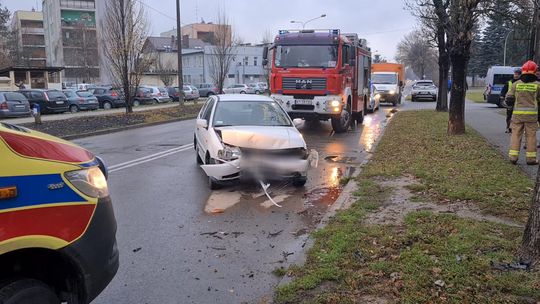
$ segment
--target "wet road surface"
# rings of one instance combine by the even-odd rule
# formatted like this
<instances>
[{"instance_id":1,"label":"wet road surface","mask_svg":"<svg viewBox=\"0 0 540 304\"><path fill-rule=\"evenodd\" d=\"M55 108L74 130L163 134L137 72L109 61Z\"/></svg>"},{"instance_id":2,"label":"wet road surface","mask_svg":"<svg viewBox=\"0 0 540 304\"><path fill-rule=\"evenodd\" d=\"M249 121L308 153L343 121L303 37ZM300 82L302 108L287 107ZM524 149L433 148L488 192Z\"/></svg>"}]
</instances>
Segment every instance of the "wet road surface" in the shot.
<instances>
[{"instance_id":1,"label":"wet road surface","mask_svg":"<svg viewBox=\"0 0 540 304\"><path fill-rule=\"evenodd\" d=\"M314 228L342 191L341 179L351 175L369 154L387 122L387 115L392 107L382 107L380 111L367 116L363 126L359 126L344 134L332 134L330 122L303 123L299 127L309 147L319 152L319 167L309 172L309 178L305 188L297 189L290 185L282 183L273 184L270 189L272 197L284 207L279 208L272 205L257 185L245 184L229 187L212 192L208 189L206 176L196 163L193 142L194 121L186 121L83 139L76 142L104 158L111 169L109 184L118 223L117 235L121 261L120 268L114 280L94 303L256 303L271 300L273 289L280 279L271 273L275 268L285 267L302 252L309 232Z\"/></svg>"}]
</instances>

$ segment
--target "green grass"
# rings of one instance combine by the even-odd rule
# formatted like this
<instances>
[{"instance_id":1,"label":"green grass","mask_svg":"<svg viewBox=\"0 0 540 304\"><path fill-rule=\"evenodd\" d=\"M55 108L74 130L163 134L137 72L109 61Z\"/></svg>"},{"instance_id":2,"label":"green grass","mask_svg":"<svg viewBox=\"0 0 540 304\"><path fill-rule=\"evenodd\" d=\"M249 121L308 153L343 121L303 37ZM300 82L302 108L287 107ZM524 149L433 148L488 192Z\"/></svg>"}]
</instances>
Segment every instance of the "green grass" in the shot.
<instances>
[{"instance_id":1,"label":"green grass","mask_svg":"<svg viewBox=\"0 0 540 304\"><path fill-rule=\"evenodd\" d=\"M473 129L467 128L467 134L460 136L447 136L446 130L448 114L430 111L408 111L398 113L387 129L370 164L364 171L366 177L381 176L390 176L397 177L407 173L418 178L429 194L440 200L461 200L472 201L488 214L507 217L523 223L526 219L531 200L531 194L533 183L526 175L509 163L480 136Z\"/></svg>"},{"instance_id":2,"label":"green grass","mask_svg":"<svg viewBox=\"0 0 540 304\"><path fill-rule=\"evenodd\" d=\"M483 91L469 90L466 95L466 99L470 100L476 103L485 103L486 101L484 100Z\"/></svg>"},{"instance_id":3,"label":"green grass","mask_svg":"<svg viewBox=\"0 0 540 304\"><path fill-rule=\"evenodd\" d=\"M446 134L446 115L429 111L399 112L390 123L372 161L359 178L358 200L350 209L339 212L325 228L314 233L315 245L308 253L307 262L302 266L293 266L288 270L295 278L291 283L277 289L275 297L276 303L358 303L367 302L362 296L369 296L399 303L526 303L540 300L540 274L536 272L501 272L491 268L490 261L511 262L519 245L522 229L504 225L459 218L455 216L421 211L408 214L403 225L366 225L363 220L371 212L375 212L388 198L390 191L375 181L374 176L390 177L411 174L418 178L419 183L406 187L413 191L428 193L431 200L470 200L483 207L485 212L502 215L523 222L532 184L519 170L509 164L480 137L469 129L467 135L449 138ZM437 280L444 281L444 287L435 286Z\"/></svg>"}]
</instances>

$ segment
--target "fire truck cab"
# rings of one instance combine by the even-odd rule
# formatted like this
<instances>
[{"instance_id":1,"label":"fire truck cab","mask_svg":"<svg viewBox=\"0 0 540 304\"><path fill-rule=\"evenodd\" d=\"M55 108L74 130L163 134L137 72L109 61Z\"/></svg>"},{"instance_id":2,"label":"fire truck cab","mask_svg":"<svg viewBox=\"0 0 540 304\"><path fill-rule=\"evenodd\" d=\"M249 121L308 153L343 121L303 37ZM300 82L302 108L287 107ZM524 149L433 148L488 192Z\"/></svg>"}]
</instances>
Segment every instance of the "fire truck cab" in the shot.
<instances>
[{"instance_id":1,"label":"fire truck cab","mask_svg":"<svg viewBox=\"0 0 540 304\"><path fill-rule=\"evenodd\" d=\"M292 118L300 118L308 120L326 120L331 119L333 130L338 133L346 132L354 122L362 123L366 111L368 98L370 94L369 78L371 74L371 53L365 39L359 39L357 34L341 34L340 30L282 30L276 38L271 48L265 50L264 55L265 63L271 60L271 73L270 82L272 97L279 102ZM269 50L273 55L268 59Z\"/></svg>"}]
</instances>

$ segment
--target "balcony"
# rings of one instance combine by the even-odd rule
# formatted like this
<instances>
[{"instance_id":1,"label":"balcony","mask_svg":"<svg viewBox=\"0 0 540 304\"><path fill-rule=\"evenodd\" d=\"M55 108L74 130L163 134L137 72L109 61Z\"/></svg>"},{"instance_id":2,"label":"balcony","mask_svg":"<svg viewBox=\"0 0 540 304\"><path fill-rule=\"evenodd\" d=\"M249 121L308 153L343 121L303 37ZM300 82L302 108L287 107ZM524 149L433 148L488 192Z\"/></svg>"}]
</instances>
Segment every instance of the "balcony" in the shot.
<instances>
[{"instance_id":1,"label":"balcony","mask_svg":"<svg viewBox=\"0 0 540 304\"><path fill-rule=\"evenodd\" d=\"M21 29L21 33L24 34L33 34L44 35L44 28L36 28L22 27Z\"/></svg>"},{"instance_id":2,"label":"balcony","mask_svg":"<svg viewBox=\"0 0 540 304\"><path fill-rule=\"evenodd\" d=\"M78 9L91 10L95 10L95 1L93 0L60 0L60 5L62 9Z\"/></svg>"}]
</instances>

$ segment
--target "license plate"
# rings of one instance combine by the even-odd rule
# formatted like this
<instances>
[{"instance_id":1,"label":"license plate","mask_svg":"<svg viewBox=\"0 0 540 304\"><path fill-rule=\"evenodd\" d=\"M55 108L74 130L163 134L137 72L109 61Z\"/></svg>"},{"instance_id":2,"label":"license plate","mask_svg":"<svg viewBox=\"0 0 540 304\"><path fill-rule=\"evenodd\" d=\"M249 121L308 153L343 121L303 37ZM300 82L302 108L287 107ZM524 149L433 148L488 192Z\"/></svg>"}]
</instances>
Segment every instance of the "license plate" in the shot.
<instances>
[{"instance_id":1,"label":"license plate","mask_svg":"<svg viewBox=\"0 0 540 304\"><path fill-rule=\"evenodd\" d=\"M15 108L25 108L25 105L15 105Z\"/></svg>"},{"instance_id":2,"label":"license plate","mask_svg":"<svg viewBox=\"0 0 540 304\"><path fill-rule=\"evenodd\" d=\"M296 101L295 99L295 104L300 105L312 105L312 100L306 99L297 99Z\"/></svg>"},{"instance_id":3,"label":"license plate","mask_svg":"<svg viewBox=\"0 0 540 304\"><path fill-rule=\"evenodd\" d=\"M65 103L62 101L56 101L56 105L57 104L61 105Z\"/></svg>"},{"instance_id":4,"label":"license plate","mask_svg":"<svg viewBox=\"0 0 540 304\"><path fill-rule=\"evenodd\" d=\"M422 92L419 94L424 95L429 95L429 93L427 92Z\"/></svg>"}]
</instances>

